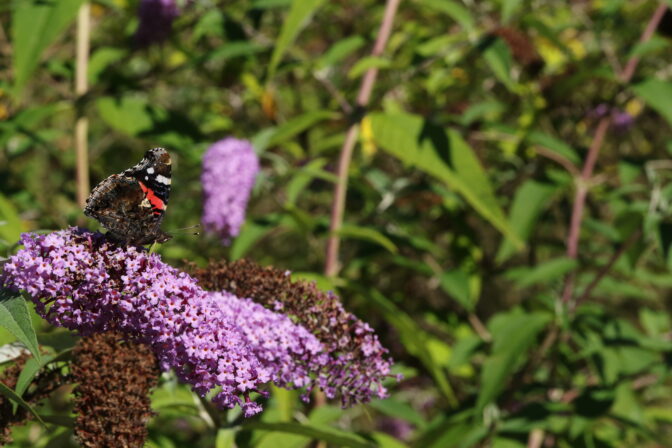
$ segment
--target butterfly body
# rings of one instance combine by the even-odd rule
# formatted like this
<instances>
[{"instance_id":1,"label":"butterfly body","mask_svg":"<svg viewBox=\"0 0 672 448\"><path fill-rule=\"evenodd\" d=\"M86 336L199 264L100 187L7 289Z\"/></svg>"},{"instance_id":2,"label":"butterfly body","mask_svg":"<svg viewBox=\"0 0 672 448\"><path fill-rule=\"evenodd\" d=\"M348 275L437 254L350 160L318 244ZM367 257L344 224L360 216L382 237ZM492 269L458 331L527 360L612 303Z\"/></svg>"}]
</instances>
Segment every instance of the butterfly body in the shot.
<instances>
[{"instance_id":1,"label":"butterfly body","mask_svg":"<svg viewBox=\"0 0 672 448\"><path fill-rule=\"evenodd\" d=\"M146 152L141 162L119 174L111 175L96 186L86 201L84 214L97 220L107 229L113 238L126 244L141 245L170 240L171 236L159 229L167 206L171 181L171 158L164 148L155 148Z\"/></svg>"}]
</instances>

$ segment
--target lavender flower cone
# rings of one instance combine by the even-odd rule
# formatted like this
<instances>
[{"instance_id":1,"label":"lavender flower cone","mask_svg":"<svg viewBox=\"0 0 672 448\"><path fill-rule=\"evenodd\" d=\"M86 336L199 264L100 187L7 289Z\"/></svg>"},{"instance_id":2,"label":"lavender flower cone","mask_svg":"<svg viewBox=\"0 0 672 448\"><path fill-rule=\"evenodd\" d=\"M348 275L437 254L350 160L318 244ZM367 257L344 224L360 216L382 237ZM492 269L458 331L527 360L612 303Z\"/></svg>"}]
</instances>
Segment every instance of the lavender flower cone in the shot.
<instances>
[{"instance_id":1,"label":"lavender flower cone","mask_svg":"<svg viewBox=\"0 0 672 448\"><path fill-rule=\"evenodd\" d=\"M204 210L202 220L205 230L218 235L224 244L229 244L231 239L238 235L245 218L246 207L259 170L259 162L252 146L248 141L231 138L226 138L215 143L207 151L203 159L203 168L201 178L204 194Z\"/></svg>"}]
</instances>

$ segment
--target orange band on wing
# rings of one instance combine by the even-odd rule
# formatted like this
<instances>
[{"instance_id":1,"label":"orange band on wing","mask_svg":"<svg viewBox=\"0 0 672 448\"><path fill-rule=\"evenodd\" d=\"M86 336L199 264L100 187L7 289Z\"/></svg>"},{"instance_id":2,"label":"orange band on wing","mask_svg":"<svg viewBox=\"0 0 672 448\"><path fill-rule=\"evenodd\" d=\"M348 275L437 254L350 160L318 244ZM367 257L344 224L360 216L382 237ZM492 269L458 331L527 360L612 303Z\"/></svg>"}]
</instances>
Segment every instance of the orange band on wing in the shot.
<instances>
[{"instance_id":1,"label":"orange band on wing","mask_svg":"<svg viewBox=\"0 0 672 448\"><path fill-rule=\"evenodd\" d=\"M142 182L138 181L142 190L145 194L145 196L149 201L155 211L153 213L158 214L165 210L166 206L164 202L160 198L155 195L154 191L145 186Z\"/></svg>"}]
</instances>

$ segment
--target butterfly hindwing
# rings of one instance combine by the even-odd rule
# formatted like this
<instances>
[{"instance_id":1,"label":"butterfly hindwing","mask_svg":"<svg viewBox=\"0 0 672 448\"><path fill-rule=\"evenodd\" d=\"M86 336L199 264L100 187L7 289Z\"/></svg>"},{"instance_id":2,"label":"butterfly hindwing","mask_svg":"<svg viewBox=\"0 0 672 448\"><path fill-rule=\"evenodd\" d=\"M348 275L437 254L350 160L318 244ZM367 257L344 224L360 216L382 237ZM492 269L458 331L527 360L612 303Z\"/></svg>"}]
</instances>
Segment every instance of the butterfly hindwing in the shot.
<instances>
[{"instance_id":1,"label":"butterfly hindwing","mask_svg":"<svg viewBox=\"0 0 672 448\"><path fill-rule=\"evenodd\" d=\"M95 187L86 202L84 213L100 222L114 238L128 244L140 245L167 241L171 236L160 230L160 225L166 209L170 188L171 161L168 152L160 147L147 151L141 162L119 174L110 176Z\"/></svg>"}]
</instances>

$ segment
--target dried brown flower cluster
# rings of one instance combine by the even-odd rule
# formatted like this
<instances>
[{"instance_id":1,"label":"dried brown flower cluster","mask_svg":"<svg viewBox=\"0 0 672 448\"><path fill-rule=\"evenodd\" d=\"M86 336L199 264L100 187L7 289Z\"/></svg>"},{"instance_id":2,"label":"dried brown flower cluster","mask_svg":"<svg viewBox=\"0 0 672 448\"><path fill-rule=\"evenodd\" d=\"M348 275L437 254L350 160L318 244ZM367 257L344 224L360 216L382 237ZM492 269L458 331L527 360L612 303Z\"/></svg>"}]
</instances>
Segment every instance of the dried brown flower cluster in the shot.
<instances>
[{"instance_id":1,"label":"dried brown flower cluster","mask_svg":"<svg viewBox=\"0 0 672 448\"><path fill-rule=\"evenodd\" d=\"M239 297L248 298L266 307L288 315L314 335L325 346L325 354L336 364L340 366L332 378L320 385L328 397L332 398L344 389L357 382L362 390L368 389L369 385L376 383L379 396L385 396L385 389L379 382L379 378L388 376L391 362L385 358L387 351L382 347L370 326L345 310L338 297L332 293L319 290L314 282L292 280L289 272L270 267L263 267L249 260L241 260L233 262L210 263L206 268L199 268L192 265L192 275L197 278L203 288L216 291L227 291ZM346 399L342 405L352 404ZM364 396L361 401L368 401Z\"/></svg>"},{"instance_id":2,"label":"dried brown flower cluster","mask_svg":"<svg viewBox=\"0 0 672 448\"><path fill-rule=\"evenodd\" d=\"M52 368L48 368L36 376L22 397L25 401L31 405L35 405L43 399L50 395L54 390L66 383L66 380L60 369ZM25 422L33 419L33 417L24 407L18 407L15 414L13 411L13 402L0 395L0 446L8 445L12 442L11 433L11 428L16 425L24 424ZM14 364L5 369L0 377L0 381L12 390L16 388L17 381L26 363L32 356L25 354L14 360Z\"/></svg>"},{"instance_id":3,"label":"dried brown flower cluster","mask_svg":"<svg viewBox=\"0 0 672 448\"><path fill-rule=\"evenodd\" d=\"M523 66L533 75L538 74L544 66L544 62L533 44L530 36L525 34L522 30L508 27L500 27L493 32L493 34L503 39L509 47L515 60Z\"/></svg>"},{"instance_id":4,"label":"dried brown flower cluster","mask_svg":"<svg viewBox=\"0 0 672 448\"><path fill-rule=\"evenodd\" d=\"M160 372L155 356L147 346L128 342L121 342L123 338L119 333L110 332L82 338L74 348L74 359L71 367L73 379L77 383L75 407L76 418L75 433L81 446L101 448L112 447L142 447L147 437L146 424L153 414L151 410L149 395L150 389L156 386Z\"/></svg>"}]
</instances>

